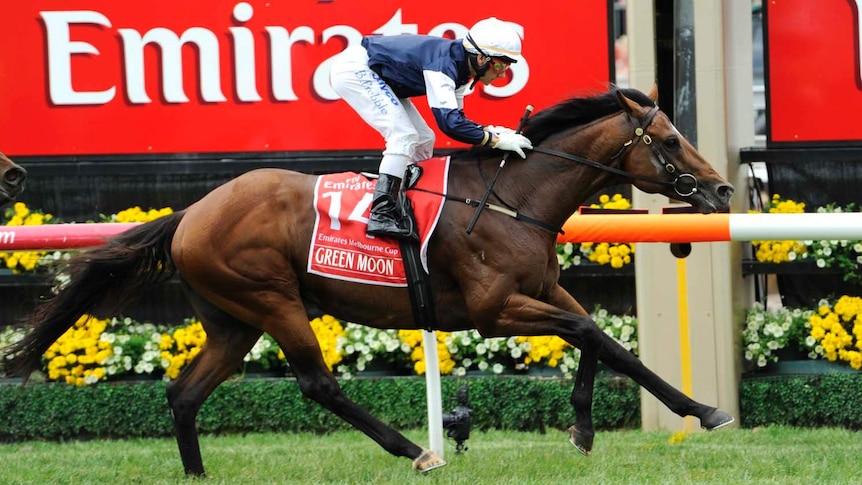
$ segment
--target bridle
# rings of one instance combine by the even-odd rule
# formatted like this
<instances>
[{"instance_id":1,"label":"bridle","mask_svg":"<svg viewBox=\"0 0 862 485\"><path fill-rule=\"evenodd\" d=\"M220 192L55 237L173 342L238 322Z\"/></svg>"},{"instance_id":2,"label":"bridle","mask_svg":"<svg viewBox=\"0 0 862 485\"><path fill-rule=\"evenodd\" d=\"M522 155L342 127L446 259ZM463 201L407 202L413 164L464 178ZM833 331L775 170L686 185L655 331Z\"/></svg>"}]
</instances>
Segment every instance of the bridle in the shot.
<instances>
[{"instance_id":1,"label":"bridle","mask_svg":"<svg viewBox=\"0 0 862 485\"><path fill-rule=\"evenodd\" d=\"M658 106L653 106L642 119L637 118L628 113L626 115L633 128L634 137L625 142L618 152L610 157L611 161L621 157L631 146L641 141L650 148L654 156L669 174L676 175L673 181L660 180L632 173L602 164L585 158L560 151L541 147L534 147L532 151L551 155L595 168L624 177L659 185L671 187L681 197L688 197L698 192L697 179L692 175L687 173L677 174L677 168L669 162L660 148L655 145L651 137L646 133L646 129L650 126L659 110ZM504 206L485 203L486 208L502 213L521 221L535 225L551 232L563 234L562 229L520 213L493 191L490 187L490 191ZM448 200L462 202L473 207L478 207L482 205L480 201L468 198L463 198L419 188L411 188L441 196ZM478 163L478 169L484 181L481 163Z\"/></svg>"},{"instance_id":2,"label":"bridle","mask_svg":"<svg viewBox=\"0 0 862 485\"><path fill-rule=\"evenodd\" d=\"M653 143L651 138L646 132L659 110L658 106L653 106L641 120L628 113L626 115L633 127L634 137L624 143L618 152L610 158L611 161L621 157L629 147L641 141L650 148L657 161L661 164L668 174L676 175L673 181L660 180L632 173L602 164L588 159L556 150L540 147L534 147L532 151L551 155L586 165L627 178L670 187L681 197L688 197L698 192L697 180L693 175L686 173L677 173L676 167L668 161L660 148Z\"/></svg>"}]
</instances>

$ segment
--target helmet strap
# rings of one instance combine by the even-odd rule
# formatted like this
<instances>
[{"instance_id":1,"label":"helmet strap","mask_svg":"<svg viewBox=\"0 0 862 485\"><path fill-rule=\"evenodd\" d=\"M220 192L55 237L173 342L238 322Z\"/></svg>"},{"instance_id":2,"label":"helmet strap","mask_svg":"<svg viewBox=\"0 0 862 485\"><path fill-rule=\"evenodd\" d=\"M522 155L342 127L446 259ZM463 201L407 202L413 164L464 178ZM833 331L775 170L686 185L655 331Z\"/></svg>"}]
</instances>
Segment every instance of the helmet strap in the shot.
<instances>
[{"instance_id":1,"label":"helmet strap","mask_svg":"<svg viewBox=\"0 0 862 485\"><path fill-rule=\"evenodd\" d=\"M482 50L469 33L466 36L466 40L475 48L478 54L472 54L468 52L468 58L471 65L476 74L470 88L472 90L478 82L481 77L484 76L490 67L491 57ZM485 64L480 66L478 62L478 55L482 54L488 61Z\"/></svg>"},{"instance_id":2,"label":"helmet strap","mask_svg":"<svg viewBox=\"0 0 862 485\"><path fill-rule=\"evenodd\" d=\"M476 73L470 87L471 91L478 82L481 77L484 76L490 67L491 63L489 57L487 62L483 65L479 65L478 60L478 54L472 54L468 53L468 58L471 66Z\"/></svg>"}]
</instances>

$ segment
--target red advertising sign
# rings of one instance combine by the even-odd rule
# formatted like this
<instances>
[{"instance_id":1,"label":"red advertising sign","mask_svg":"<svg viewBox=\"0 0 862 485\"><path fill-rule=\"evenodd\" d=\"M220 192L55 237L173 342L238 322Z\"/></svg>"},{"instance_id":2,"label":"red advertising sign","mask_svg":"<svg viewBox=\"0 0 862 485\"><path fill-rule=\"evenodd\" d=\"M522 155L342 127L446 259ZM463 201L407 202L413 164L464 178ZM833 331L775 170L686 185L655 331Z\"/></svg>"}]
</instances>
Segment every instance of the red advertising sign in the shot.
<instances>
[{"instance_id":1,"label":"red advertising sign","mask_svg":"<svg viewBox=\"0 0 862 485\"><path fill-rule=\"evenodd\" d=\"M144 2L97 0L21 0L0 2L0 149L10 155L63 155L339 150L382 148L383 141L329 87L329 60L349 45L358 44L363 35L413 33L461 37L474 22L492 15L514 24L522 36L524 61L514 66L507 78L478 89L464 100L469 118L485 124L514 125L528 103L542 109L571 95L604 90L612 76L608 0L547 0L538 8L526 8L523 2L501 0L490 11L487 3L450 0L423 2L344 0L151 0ZM454 142L438 132L437 147L456 146ZM430 122L426 102L420 98L415 102Z\"/></svg>"},{"instance_id":2,"label":"red advertising sign","mask_svg":"<svg viewBox=\"0 0 862 485\"><path fill-rule=\"evenodd\" d=\"M860 64L860 0L828 0L815 2L808 0L772 0L765 2L767 71L766 86L769 127L767 136L770 145L792 144L827 145L858 143L862 140L862 123L857 122L855 114L862 110L862 68Z\"/></svg>"}]
</instances>

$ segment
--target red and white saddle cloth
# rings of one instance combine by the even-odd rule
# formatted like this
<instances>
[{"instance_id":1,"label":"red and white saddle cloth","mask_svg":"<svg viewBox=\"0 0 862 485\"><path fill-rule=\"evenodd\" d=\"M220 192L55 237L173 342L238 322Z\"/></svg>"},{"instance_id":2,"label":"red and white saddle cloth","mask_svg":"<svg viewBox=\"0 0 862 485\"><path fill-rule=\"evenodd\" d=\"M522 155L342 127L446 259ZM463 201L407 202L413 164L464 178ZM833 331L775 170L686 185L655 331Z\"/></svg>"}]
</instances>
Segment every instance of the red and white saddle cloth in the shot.
<instances>
[{"instance_id":1,"label":"red and white saddle cloth","mask_svg":"<svg viewBox=\"0 0 862 485\"><path fill-rule=\"evenodd\" d=\"M407 287L407 281L399 243L396 239L365 235L375 182L361 174L346 172L320 176L315 187L314 202L316 220L311 242L307 271L311 273L330 278L384 286ZM420 236L420 253L423 266L427 273L427 245L441 215L444 200L442 196L417 190L407 190L407 196L411 201ZM420 163L423 173L415 187L443 194L447 191L449 157L429 159Z\"/></svg>"}]
</instances>

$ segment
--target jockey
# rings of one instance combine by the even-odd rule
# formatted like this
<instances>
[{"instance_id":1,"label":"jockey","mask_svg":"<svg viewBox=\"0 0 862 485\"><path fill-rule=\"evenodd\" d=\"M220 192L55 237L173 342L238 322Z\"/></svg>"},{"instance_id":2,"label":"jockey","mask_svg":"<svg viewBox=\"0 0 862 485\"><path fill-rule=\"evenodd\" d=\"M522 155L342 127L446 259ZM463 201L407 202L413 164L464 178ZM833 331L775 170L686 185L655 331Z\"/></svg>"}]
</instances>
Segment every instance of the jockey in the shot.
<instances>
[{"instance_id":1,"label":"jockey","mask_svg":"<svg viewBox=\"0 0 862 485\"><path fill-rule=\"evenodd\" d=\"M364 37L360 45L349 47L336 57L331 68L331 86L364 120L384 137L386 144L379 170L380 175L375 187L367 233L402 238L410 237L410 224L404 219L401 198L402 180L408 165L431 158L436 135L423 119L409 98L425 94L437 125L442 132L456 141L511 151L525 158L524 149L532 149L530 140L508 128L481 125L468 119L463 112L463 98L470 80L470 89L480 81L486 85L505 75L506 70L521 57L521 40L516 31L505 22L493 17L479 21L471 28L465 38L455 40L423 35L372 36Z\"/></svg>"}]
</instances>

